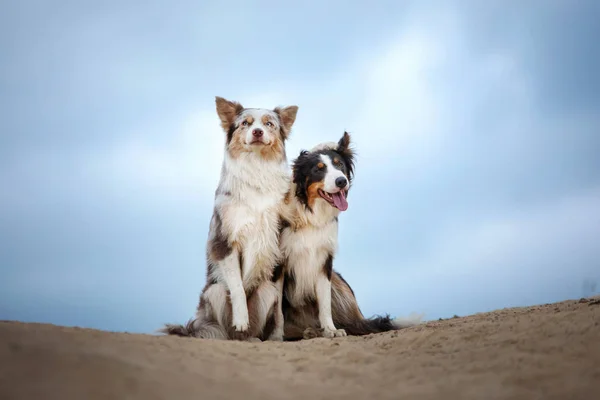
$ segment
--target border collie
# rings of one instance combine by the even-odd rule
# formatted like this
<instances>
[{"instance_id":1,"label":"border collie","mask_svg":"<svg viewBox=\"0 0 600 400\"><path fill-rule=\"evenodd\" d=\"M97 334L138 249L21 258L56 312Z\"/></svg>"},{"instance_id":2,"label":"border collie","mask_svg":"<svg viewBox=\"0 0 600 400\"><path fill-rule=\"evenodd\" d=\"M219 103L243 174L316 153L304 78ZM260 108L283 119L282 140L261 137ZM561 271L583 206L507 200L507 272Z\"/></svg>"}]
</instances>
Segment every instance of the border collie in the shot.
<instances>
[{"instance_id":1,"label":"border collie","mask_svg":"<svg viewBox=\"0 0 600 400\"><path fill-rule=\"evenodd\" d=\"M245 108L239 103L216 97L216 109L226 136L225 152L220 181L215 193L215 203L207 245L207 272L206 285L201 294L196 316L185 325L167 325L162 331L169 334L203 338L249 340L283 340L283 319L279 287L273 277L274 270L279 261L280 251L278 244L280 213L284 198L289 188L290 179L285 148L285 142L295 121L298 107L294 106L273 109Z\"/></svg>"},{"instance_id":2,"label":"border collie","mask_svg":"<svg viewBox=\"0 0 600 400\"><path fill-rule=\"evenodd\" d=\"M339 273L333 270L333 262L337 247L338 227L338 215L349 207L347 199L354 172L354 152L350 147L350 136L346 131L339 142L323 143L309 151L303 150L293 164L293 177L290 192L287 196L280 243L284 281L283 304L285 340L295 340L319 336L332 337L351 335L363 335L399 329L417 324L417 321L392 320L389 316L366 319L360 310L352 289Z\"/></svg>"}]
</instances>

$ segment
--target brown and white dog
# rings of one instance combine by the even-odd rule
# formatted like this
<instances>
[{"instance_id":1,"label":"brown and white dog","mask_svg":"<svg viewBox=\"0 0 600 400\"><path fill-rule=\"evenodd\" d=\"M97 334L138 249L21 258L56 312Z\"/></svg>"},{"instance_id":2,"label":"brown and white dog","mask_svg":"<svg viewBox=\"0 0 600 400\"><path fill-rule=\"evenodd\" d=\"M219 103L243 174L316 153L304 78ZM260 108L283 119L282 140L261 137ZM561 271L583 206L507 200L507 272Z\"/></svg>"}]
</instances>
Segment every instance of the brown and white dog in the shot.
<instances>
[{"instance_id":1,"label":"brown and white dog","mask_svg":"<svg viewBox=\"0 0 600 400\"><path fill-rule=\"evenodd\" d=\"M298 106L272 109L244 108L241 104L216 97L216 109L226 136L225 152L220 181L215 194L215 205L207 245L207 272L206 285L201 294L196 316L185 325L168 325L161 331L173 335L220 339L238 339L283 340L283 318L280 299L281 279L273 279L274 270L279 261L280 251L278 244L280 213L284 198L289 188L290 179L285 148L285 143L295 122Z\"/></svg>"},{"instance_id":2,"label":"brown and white dog","mask_svg":"<svg viewBox=\"0 0 600 400\"><path fill-rule=\"evenodd\" d=\"M354 152L350 147L350 136L346 131L339 142L323 143L309 151L303 150L293 164L293 178L290 192L287 197L280 242L282 253L282 268L284 277L283 304L285 340L295 340L317 336L332 337L351 335L363 335L399 329L417 324L418 320L392 320L389 316L366 319L361 312L352 289L339 273L333 270L333 261L337 247L339 213L348 209L347 198L354 174Z\"/></svg>"}]
</instances>

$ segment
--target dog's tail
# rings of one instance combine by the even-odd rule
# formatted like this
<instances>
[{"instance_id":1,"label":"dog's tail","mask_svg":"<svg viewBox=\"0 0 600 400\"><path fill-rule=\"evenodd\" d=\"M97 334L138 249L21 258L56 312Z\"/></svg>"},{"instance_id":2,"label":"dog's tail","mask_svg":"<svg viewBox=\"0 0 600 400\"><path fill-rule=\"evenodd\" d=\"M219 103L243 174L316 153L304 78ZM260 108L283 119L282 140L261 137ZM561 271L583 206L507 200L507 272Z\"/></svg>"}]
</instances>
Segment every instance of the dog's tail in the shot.
<instances>
[{"instance_id":1,"label":"dog's tail","mask_svg":"<svg viewBox=\"0 0 600 400\"><path fill-rule=\"evenodd\" d=\"M349 285L338 272L334 271L331 281L332 287L332 313L334 325L339 329L344 329L348 335L359 336L402 329L420 324L423 316L414 314L408 317L402 317L393 319L388 315L365 318L359 307L353 291Z\"/></svg>"},{"instance_id":2,"label":"dog's tail","mask_svg":"<svg viewBox=\"0 0 600 400\"><path fill-rule=\"evenodd\" d=\"M405 318L397 318L393 319L388 315L383 316L376 316L369 318L345 318L341 321L334 321L336 327L344 329L348 335L359 336L390 331L403 329L417 325L421 322L421 316L413 316Z\"/></svg>"},{"instance_id":3,"label":"dog's tail","mask_svg":"<svg viewBox=\"0 0 600 400\"><path fill-rule=\"evenodd\" d=\"M224 340L228 339L227 333L221 326L216 323L212 323L208 321L205 321L199 318L191 319L184 325L178 324L167 324L158 332L170 335L174 335L182 337L192 337L206 339L211 339Z\"/></svg>"}]
</instances>

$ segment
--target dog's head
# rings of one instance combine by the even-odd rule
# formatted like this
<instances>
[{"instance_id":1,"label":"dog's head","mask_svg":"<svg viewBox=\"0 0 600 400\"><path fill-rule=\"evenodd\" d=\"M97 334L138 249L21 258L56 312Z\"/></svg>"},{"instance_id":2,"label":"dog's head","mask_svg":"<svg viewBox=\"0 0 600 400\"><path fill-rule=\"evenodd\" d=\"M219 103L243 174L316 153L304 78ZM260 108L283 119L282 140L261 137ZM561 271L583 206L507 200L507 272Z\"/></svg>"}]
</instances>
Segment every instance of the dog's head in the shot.
<instances>
[{"instance_id":1,"label":"dog's head","mask_svg":"<svg viewBox=\"0 0 600 400\"><path fill-rule=\"evenodd\" d=\"M256 108L244 108L240 103L227 100L216 96L216 110L221 121L221 125L227 136L226 142L227 150L232 158L237 158L244 153L253 153L266 160L273 160L280 161L285 159L285 141L290 133L292 126L295 121L298 108L297 106L290 106L282 108L278 107L272 110Z\"/></svg>"},{"instance_id":2,"label":"dog's head","mask_svg":"<svg viewBox=\"0 0 600 400\"><path fill-rule=\"evenodd\" d=\"M303 150L293 164L293 181L296 186L296 195L301 202L312 211L318 202L323 202L341 211L345 211L348 207L347 196L352 182L354 171L354 152L350 147L350 136L346 131L338 142L324 143L318 145L309 151Z\"/></svg>"}]
</instances>

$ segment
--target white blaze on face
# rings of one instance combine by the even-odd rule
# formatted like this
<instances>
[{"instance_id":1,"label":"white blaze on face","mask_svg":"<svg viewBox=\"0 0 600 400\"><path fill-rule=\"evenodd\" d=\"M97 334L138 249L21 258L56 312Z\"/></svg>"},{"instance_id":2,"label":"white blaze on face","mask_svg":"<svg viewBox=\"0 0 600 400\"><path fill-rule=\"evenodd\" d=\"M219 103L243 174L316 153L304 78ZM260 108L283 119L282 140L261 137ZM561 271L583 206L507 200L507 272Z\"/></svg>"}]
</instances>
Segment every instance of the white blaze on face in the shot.
<instances>
[{"instance_id":1,"label":"white blaze on face","mask_svg":"<svg viewBox=\"0 0 600 400\"><path fill-rule=\"evenodd\" d=\"M323 190L327 192L332 194L338 192L343 189L348 191L349 187L349 181L341 170L335 167L330 157L324 154L320 155L321 160L326 166L326 174L324 180L323 179L324 185ZM345 182L345 186L339 187L337 186L336 182L340 178L344 178Z\"/></svg>"},{"instance_id":2,"label":"white blaze on face","mask_svg":"<svg viewBox=\"0 0 600 400\"><path fill-rule=\"evenodd\" d=\"M278 116L273 111L265 109L247 109L236 119L236 124L242 131L246 145L254 144L258 139L262 144L267 145L271 144L276 139L275 135L277 135L280 128ZM258 137L253 134L258 130L258 132L262 131L262 136Z\"/></svg>"}]
</instances>

